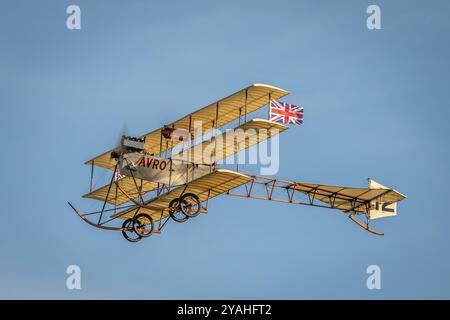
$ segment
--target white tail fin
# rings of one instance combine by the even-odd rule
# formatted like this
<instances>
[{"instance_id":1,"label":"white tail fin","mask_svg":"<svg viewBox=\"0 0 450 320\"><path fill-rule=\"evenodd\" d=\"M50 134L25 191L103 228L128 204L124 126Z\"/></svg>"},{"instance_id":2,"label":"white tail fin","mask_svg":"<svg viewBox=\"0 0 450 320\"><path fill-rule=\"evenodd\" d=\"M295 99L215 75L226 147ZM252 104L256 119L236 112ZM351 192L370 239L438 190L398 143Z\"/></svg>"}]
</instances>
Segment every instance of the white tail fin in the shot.
<instances>
[{"instance_id":1,"label":"white tail fin","mask_svg":"<svg viewBox=\"0 0 450 320\"><path fill-rule=\"evenodd\" d=\"M375 219L393 216L397 216L397 201L393 201L392 197L388 196L384 197L382 194L381 196L371 202L371 207L369 213L370 219ZM393 190L369 178L369 189L380 189ZM392 191L395 192L397 191Z\"/></svg>"}]
</instances>

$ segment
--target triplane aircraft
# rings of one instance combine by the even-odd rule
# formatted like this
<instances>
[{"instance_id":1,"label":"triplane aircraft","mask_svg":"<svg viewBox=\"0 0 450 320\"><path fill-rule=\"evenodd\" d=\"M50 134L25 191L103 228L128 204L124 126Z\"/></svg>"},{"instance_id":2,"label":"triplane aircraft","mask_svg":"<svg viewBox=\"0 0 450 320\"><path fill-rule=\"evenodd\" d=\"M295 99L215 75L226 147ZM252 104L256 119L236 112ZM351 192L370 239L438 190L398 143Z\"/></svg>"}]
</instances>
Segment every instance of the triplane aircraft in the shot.
<instances>
[{"instance_id":1,"label":"triplane aircraft","mask_svg":"<svg viewBox=\"0 0 450 320\"><path fill-rule=\"evenodd\" d=\"M235 170L220 168L217 163L286 130L286 125L265 119L251 118L252 113L271 103L287 95L288 91L273 86L262 84L254 84L225 98L213 103L174 122L137 138L122 136L119 146L86 162L91 167L90 190L84 197L102 201L99 210L81 214L69 201L70 206L79 217L92 226L102 229L120 231L129 242L136 242L155 233L160 233L169 220L184 222L203 213L207 213L209 200L219 195L224 195L335 209L344 213L358 225L368 231L378 235L384 234L369 227L369 222L374 219L397 215L397 202L403 200L405 196L370 179L368 188L338 186L277 179L240 172L237 164ZM220 137L217 133L217 129L234 123L238 122L236 128L250 133L240 141L235 140L218 143ZM94 167L101 167L111 172L111 178L108 184L93 190ZM197 143L194 139L197 129L201 130L204 137L210 136ZM188 158L177 158L177 150L181 148ZM267 134L255 134L256 130L265 130ZM212 152L208 153L201 152L209 148ZM200 127L195 128L194 123L200 123Z\"/></svg>"}]
</instances>

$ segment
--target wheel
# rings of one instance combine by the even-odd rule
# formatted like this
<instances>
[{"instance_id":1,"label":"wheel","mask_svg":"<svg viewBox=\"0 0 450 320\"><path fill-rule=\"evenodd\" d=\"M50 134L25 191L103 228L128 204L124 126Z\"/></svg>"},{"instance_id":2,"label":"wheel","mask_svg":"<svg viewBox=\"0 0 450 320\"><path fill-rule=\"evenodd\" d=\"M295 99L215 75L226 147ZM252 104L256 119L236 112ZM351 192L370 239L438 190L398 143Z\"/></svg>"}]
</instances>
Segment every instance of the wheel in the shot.
<instances>
[{"instance_id":1,"label":"wheel","mask_svg":"<svg viewBox=\"0 0 450 320\"><path fill-rule=\"evenodd\" d=\"M186 216L191 217L196 217L200 212L201 205L200 202L199 198L195 194L189 193L187 193L180 197L180 209Z\"/></svg>"},{"instance_id":2,"label":"wheel","mask_svg":"<svg viewBox=\"0 0 450 320\"><path fill-rule=\"evenodd\" d=\"M135 233L142 237L147 237L151 236L154 229L154 225L153 220L150 215L149 215L142 213L135 216L133 222L133 229Z\"/></svg>"},{"instance_id":3,"label":"wheel","mask_svg":"<svg viewBox=\"0 0 450 320\"><path fill-rule=\"evenodd\" d=\"M182 212L180 211L179 204L179 199L177 198L175 199L173 199L169 204L169 214L171 218L177 222L186 222L189 217Z\"/></svg>"},{"instance_id":4,"label":"wheel","mask_svg":"<svg viewBox=\"0 0 450 320\"><path fill-rule=\"evenodd\" d=\"M143 238L142 237L134 232L133 227L133 219L130 218L130 219L125 220L122 225L122 228L126 230L122 230L122 233L125 239L129 241L134 243L139 241Z\"/></svg>"}]
</instances>

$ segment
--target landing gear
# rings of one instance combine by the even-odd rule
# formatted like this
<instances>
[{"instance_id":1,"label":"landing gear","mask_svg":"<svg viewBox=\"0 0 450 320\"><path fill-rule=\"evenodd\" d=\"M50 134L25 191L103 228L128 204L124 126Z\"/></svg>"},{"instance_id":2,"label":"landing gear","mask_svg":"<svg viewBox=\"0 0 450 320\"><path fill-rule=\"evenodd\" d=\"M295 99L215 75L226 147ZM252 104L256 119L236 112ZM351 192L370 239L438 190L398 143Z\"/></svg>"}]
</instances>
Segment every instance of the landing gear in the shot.
<instances>
[{"instance_id":1,"label":"landing gear","mask_svg":"<svg viewBox=\"0 0 450 320\"><path fill-rule=\"evenodd\" d=\"M194 194L190 193L186 193L179 198L174 199L170 202L169 207L169 213L172 219L178 222L184 222L191 217L196 217L200 212L201 204L199 198Z\"/></svg>"},{"instance_id":2,"label":"landing gear","mask_svg":"<svg viewBox=\"0 0 450 320\"><path fill-rule=\"evenodd\" d=\"M169 214L172 219L177 222L181 223L187 221L189 217L182 212L181 212L179 204L179 198L174 198L169 204Z\"/></svg>"},{"instance_id":3,"label":"landing gear","mask_svg":"<svg viewBox=\"0 0 450 320\"><path fill-rule=\"evenodd\" d=\"M138 214L136 217L125 220L122 225L122 233L125 239L129 241L134 243L139 241L145 237L149 237L153 233L154 227L153 219L149 215L145 214Z\"/></svg>"},{"instance_id":4,"label":"landing gear","mask_svg":"<svg viewBox=\"0 0 450 320\"><path fill-rule=\"evenodd\" d=\"M130 218L130 219L125 220L122 225L122 233L125 239L131 242L135 243L141 240L142 238L143 237L137 234L136 234L133 228L133 219Z\"/></svg>"},{"instance_id":5,"label":"landing gear","mask_svg":"<svg viewBox=\"0 0 450 320\"><path fill-rule=\"evenodd\" d=\"M149 215L141 212L134 217L124 221L122 227L122 233L126 240L133 242L137 242L144 238L151 236L155 232L159 232L162 227L165 223L162 224L158 230L154 231L154 223L153 218ZM187 193L178 198L173 199L169 204L168 210L171 218L177 222L186 222L189 218L198 216L201 210L201 203L199 197L192 193Z\"/></svg>"},{"instance_id":6,"label":"landing gear","mask_svg":"<svg viewBox=\"0 0 450 320\"><path fill-rule=\"evenodd\" d=\"M143 214L138 214L135 218L134 216L133 230L136 234L142 237L148 237L152 235L154 229L154 225L153 220L150 215L145 214L141 213Z\"/></svg>"},{"instance_id":7,"label":"landing gear","mask_svg":"<svg viewBox=\"0 0 450 320\"><path fill-rule=\"evenodd\" d=\"M199 198L197 195L191 193L187 193L180 197L180 209L186 216L191 217L196 217L200 212L201 206Z\"/></svg>"}]
</instances>

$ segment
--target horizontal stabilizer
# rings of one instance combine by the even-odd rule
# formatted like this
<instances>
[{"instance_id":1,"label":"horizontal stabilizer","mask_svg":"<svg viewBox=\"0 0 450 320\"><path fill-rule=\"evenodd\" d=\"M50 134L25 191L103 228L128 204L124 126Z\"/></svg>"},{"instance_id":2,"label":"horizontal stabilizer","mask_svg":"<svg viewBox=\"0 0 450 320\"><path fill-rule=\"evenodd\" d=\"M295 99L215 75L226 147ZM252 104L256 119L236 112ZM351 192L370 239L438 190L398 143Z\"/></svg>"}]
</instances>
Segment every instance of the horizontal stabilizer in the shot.
<instances>
[{"instance_id":1,"label":"horizontal stabilizer","mask_svg":"<svg viewBox=\"0 0 450 320\"><path fill-rule=\"evenodd\" d=\"M340 186L316 184L303 182L294 182L288 187L306 194L311 199L320 201L330 206L331 208L338 209L346 213L357 213L361 214L368 213L372 219L379 218L396 214L396 207L392 209L397 202L406 198L404 195L393 189L387 188L375 182L376 184L369 182L369 188L359 188Z\"/></svg>"}]
</instances>

